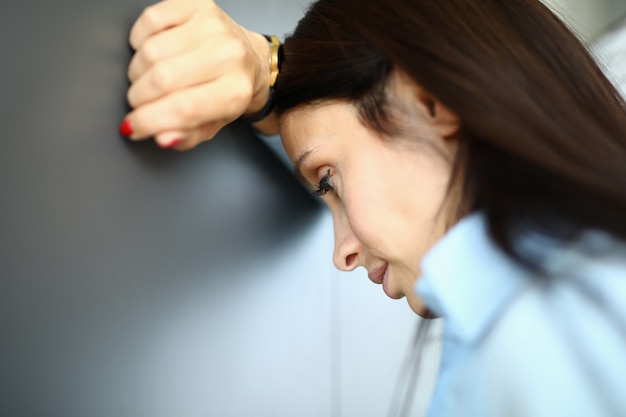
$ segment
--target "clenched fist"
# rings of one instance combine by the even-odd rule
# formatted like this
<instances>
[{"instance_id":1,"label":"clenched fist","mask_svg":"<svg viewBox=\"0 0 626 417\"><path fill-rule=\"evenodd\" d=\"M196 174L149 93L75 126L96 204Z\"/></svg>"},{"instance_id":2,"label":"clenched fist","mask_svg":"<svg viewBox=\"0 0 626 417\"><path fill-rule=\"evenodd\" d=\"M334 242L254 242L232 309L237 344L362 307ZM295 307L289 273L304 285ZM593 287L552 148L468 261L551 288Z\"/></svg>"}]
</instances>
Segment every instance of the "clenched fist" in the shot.
<instances>
[{"instance_id":1,"label":"clenched fist","mask_svg":"<svg viewBox=\"0 0 626 417\"><path fill-rule=\"evenodd\" d=\"M134 24L130 33L130 44L136 51L129 66L128 74L131 84L127 94L128 101L133 110L126 116L120 127L121 133L134 141L153 137L160 147L182 150L191 149L198 144L215 136L221 128L245 114L252 114L262 109L269 96L270 71L268 57L270 48L266 39L261 35L248 31L236 23L211 0L166 0L146 8Z\"/></svg>"}]
</instances>

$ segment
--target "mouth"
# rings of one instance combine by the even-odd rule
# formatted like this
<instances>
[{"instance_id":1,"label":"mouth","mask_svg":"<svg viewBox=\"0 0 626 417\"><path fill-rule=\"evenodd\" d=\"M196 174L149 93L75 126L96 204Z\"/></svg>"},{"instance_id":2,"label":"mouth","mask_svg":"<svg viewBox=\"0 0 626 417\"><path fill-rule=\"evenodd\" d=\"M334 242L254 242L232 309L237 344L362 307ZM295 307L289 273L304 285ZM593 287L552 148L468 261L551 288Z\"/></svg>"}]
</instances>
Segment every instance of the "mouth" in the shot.
<instances>
[{"instance_id":1,"label":"mouth","mask_svg":"<svg viewBox=\"0 0 626 417\"><path fill-rule=\"evenodd\" d=\"M387 263L383 263L383 264L377 266L370 271L369 270L368 276L370 280L376 284L383 284L384 278L386 274L388 268L388 264Z\"/></svg>"},{"instance_id":2,"label":"mouth","mask_svg":"<svg viewBox=\"0 0 626 417\"><path fill-rule=\"evenodd\" d=\"M372 269L368 274L369 279L376 284L382 284L383 290L386 295L390 298L394 299L398 299L402 297L401 295L397 295L391 288L390 280L389 275L389 266L386 262Z\"/></svg>"}]
</instances>

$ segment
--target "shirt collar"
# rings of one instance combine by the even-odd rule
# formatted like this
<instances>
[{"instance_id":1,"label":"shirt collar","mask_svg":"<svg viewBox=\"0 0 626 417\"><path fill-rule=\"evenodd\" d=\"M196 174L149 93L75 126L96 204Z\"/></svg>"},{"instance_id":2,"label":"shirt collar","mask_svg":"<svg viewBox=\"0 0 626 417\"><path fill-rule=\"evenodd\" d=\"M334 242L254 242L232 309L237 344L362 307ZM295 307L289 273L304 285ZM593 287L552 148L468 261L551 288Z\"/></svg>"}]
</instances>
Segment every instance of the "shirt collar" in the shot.
<instances>
[{"instance_id":1,"label":"shirt collar","mask_svg":"<svg viewBox=\"0 0 626 417\"><path fill-rule=\"evenodd\" d=\"M520 290L527 280L528 273L501 251L490 238L487 232L486 218L480 213L474 213L463 219L448 232L427 254L422 263L422 275L416 283L416 289L420 297L435 314L444 318L446 322L445 334L460 341L470 343L480 338L489 328L501 311Z\"/></svg>"}]
</instances>

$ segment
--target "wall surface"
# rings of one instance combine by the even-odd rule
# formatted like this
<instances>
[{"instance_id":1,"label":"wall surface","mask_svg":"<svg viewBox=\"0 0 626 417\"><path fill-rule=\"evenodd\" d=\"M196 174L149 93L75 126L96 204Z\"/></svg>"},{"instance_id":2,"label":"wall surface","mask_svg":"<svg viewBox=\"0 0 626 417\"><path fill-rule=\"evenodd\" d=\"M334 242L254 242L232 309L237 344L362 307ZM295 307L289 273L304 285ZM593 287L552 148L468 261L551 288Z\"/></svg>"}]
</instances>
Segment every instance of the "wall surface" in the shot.
<instances>
[{"instance_id":1,"label":"wall surface","mask_svg":"<svg viewBox=\"0 0 626 417\"><path fill-rule=\"evenodd\" d=\"M600 34L610 25L618 20L626 14L626 0L541 0L546 4L552 8L563 20L567 22L573 30L577 32L583 40L589 41Z\"/></svg>"},{"instance_id":2,"label":"wall surface","mask_svg":"<svg viewBox=\"0 0 626 417\"><path fill-rule=\"evenodd\" d=\"M588 46L606 73L622 95L626 96L626 0L543 0L543 2L553 9Z\"/></svg>"},{"instance_id":3,"label":"wall surface","mask_svg":"<svg viewBox=\"0 0 626 417\"><path fill-rule=\"evenodd\" d=\"M592 42L592 50L605 71L611 80L616 86L621 94L626 98L626 14L618 21L614 23L597 38Z\"/></svg>"},{"instance_id":4,"label":"wall surface","mask_svg":"<svg viewBox=\"0 0 626 417\"><path fill-rule=\"evenodd\" d=\"M132 144L118 137L117 126L125 113L126 67L131 56L126 39L131 24L148 2L143 0L64 0L58 1L24 0L0 3L0 119L3 132L0 171L0 415L10 417L105 417L294 416L377 416L387 414L405 355L409 352L416 319L404 302L391 302L362 272L339 274L332 267L332 226L328 213L301 188L271 150L248 131L231 129L188 154L162 150L150 142ZM219 3L238 20L255 30L282 35L294 26L304 7L293 0L224 0ZM426 403L427 388L419 391L418 408Z\"/></svg>"}]
</instances>

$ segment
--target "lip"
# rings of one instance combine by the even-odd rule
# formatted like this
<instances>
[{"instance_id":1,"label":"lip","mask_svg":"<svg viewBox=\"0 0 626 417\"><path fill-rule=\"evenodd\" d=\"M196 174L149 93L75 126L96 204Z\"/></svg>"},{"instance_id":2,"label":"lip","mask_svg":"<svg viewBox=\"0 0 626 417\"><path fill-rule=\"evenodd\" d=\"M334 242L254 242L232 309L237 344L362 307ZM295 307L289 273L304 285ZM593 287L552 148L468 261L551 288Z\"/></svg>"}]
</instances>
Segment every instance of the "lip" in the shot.
<instances>
[{"instance_id":1,"label":"lip","mask_svg":"<svg viewBox=\"0 0 626 417\"><path fill-rule=\"evenodd\" d=\"M393 296L389 287L389 268L386 268L382 279L382 284L384 293L390 298L395 299L399 298Z\"/></svg>"},{"instance_id":2,"label":"lip","mask_svg":"<svg viewBox=\"0 0 626 417\"><path fill-rule=\"evenodd\" d=\"M388 263L384 263L378 266L377 266L370 271L369 270L368 276L371 281L377 284L382 284L385 275L388 267Z\"/></svg>"}]
</instances>

